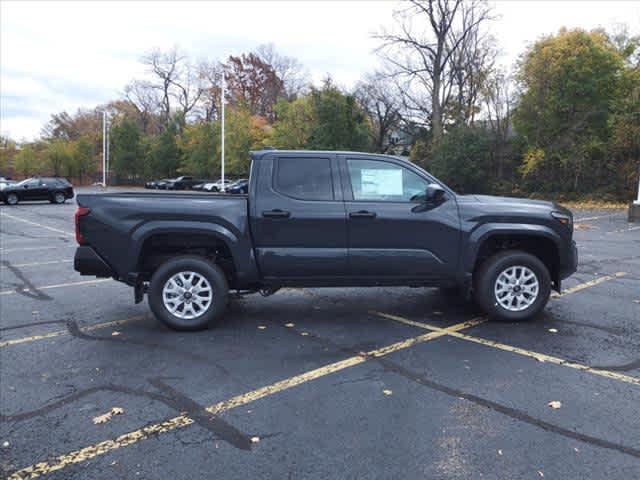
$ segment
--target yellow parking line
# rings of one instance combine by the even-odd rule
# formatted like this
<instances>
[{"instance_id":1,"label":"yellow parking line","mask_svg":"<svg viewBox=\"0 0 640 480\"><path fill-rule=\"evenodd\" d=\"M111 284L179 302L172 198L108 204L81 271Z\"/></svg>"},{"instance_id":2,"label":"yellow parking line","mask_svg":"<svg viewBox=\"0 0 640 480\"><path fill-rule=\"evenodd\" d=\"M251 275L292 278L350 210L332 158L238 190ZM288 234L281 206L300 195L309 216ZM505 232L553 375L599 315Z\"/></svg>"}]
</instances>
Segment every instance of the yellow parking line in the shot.
<instances>
[{"instance_id":1,"label":"yellow parking line","mask_svg":"<svg viewBox=\"0 0 640 480\"><path fill-rule=\"evenodd\" d=\"M633 377L626 375L606 370L596 369L568 360L540 353L482 338L476 337L455 331L447 331L444 335L453 337L483 345L536 359L538 361L551 363L590 373L596 375L636 385L640 385L640 378ZM371 312L381 317L435 332L445 332L445 329L436 326L410 320L402 317L381 312Z\"/></svg>"},{"instance_id":2,"label":"yellow parking line","mask_svg":"<svg viewBox=\"0 0 640 480\"><path fill-rule=\"evenodd\" d=\"M60 330L58 331L50 332L45 334L19 338L0 342L0 348L8 346L21 344L70 334L68 330ZM147 315L140 315L124 319L100 323L79 328L80 331L85 332L93 331L99 329L107 328L124 324L140 320L147 318Z\"/></svg>"},{"instance_id":3,"label":"yellow parking line","mask_svg":"<svg viewBox=\"0 0 640 480\"><path fill-rule=\"evenodd\" d=\"M52 231L66 235L66 236L75 237L75 234L62 230L41 224L24 219L2 212L0 215L8 218L28 224L32 225Z\"/></svg>"},{"instance_id":4,"label":"yellow parking line","mask_svg":"<svg viewBox=\"0 0 640 480\"><path fill-rule=\"evenodd\" d=\"M562 293L553 292L551 296L553 298L559 298L596 285L611 280L625 276L627 272L617 272L611 275L606 275L584 283L575 286L562 291Z\"/></svg>"},{"instance_id":5,"label":"yellow parking line","mask_svg":"<svg viewBox=\"0 0 640 480\"><path fill-rule=\"evenodd\" d=\"M95 280L91 280L59 284L36 287L38 291L43 290L53 289L74 286L79 286L93 284L101 283L113 280L111 279L97 279ZM33 290L27 289L20 290L14 289L8 289L0 291L0 295L8 295L15 294L21 292L30 292Z\"/></svg>"},{"instance_id":6,"label":"yellow parking line","mask_svg":"<svg viewBox=\"0 0 640 480\"><path fill-rule=\"evenodd\" d=\"M475 319L470 321L457 324L450 327L418 336L336 362L324 366L277 382L212 405L206 408L207 412L215 415L245 405L305 383L366 362L372 358L378 358L403 349L482 323L483 320ZM190 425L195 422L188 415L180 415L163 422L155 423L134 431L121 435L117 438L108 440L59 456L53 460L40 462L17 471L8 477L11 480L33 479L62 469L69 465L80 463L123 447L131 445L147 438L153 434L163 433Z\"/></svg>"}]
</instances>

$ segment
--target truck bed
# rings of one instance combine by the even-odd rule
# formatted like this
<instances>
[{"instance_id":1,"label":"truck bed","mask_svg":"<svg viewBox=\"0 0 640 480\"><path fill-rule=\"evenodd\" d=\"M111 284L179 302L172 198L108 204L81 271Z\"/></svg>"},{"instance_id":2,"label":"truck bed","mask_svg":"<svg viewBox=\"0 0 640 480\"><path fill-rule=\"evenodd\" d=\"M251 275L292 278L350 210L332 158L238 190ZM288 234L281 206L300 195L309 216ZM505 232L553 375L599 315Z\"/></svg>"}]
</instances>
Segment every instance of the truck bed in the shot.
<instances>
[{"instance_id":1,"label":"truck bed","mask_svg":"<svg viewBox=\"0 0 640 480\"><path fill-rule=\"evenodd\" d=\"M112 193L82 194L77 196L78 205L91 210L82 220L82 235L88 239L89 246L94 247L113 271L116 278L131 283L133 279L128 278L132 272L140 272L139 258L145 244L152 238L178 230L187 234L199 234L223 239L232 245L234 257L238 256L251 264L253 259L248 217L248 199L246 195L235 195L215 193L168 193L134 192L130 193ZM256 266L249 265L252 273Z\"/></svg>"}]
</instances>

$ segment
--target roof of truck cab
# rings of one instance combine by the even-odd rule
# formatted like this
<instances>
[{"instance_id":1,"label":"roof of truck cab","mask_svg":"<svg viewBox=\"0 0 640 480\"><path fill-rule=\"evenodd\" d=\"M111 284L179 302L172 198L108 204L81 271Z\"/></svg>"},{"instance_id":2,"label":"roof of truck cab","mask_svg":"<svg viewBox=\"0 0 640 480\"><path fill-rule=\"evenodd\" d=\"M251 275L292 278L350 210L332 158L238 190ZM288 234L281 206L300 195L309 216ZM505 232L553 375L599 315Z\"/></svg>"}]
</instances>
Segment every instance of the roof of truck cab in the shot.
<instances>
[{"instance_id":1,"label":"roof of truck cab","mask_svg":"<svg viewBox=\"0 0 640 480\"><path fill-rule=\"evenodd\" d=\"M382 157L398 159L405 161L409 161L408 157L404 157L392 155L383 154L352 151L336 151L314 150L289 150L267 149L252 151L250 152L252 159L257 160L269 154L284 154L291 155L289 154L299 155L303 157L306 156L329 155L357 155L361 157L381 158Z\"/></svg>"}]
</instances>

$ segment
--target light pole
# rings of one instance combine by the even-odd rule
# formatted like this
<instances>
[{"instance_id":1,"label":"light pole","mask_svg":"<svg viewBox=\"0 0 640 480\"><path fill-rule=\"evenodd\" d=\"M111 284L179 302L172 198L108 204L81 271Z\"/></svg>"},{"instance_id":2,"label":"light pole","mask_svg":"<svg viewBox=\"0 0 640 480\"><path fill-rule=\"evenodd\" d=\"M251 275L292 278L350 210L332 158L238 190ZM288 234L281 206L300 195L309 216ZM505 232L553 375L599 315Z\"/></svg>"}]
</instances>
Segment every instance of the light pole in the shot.
<instances>
[{"instance_id":1,"label":"light pole","mask_svg":"<svg viewBox=\"0 0 640 480\"><path fill-rule=\"evenodd\" d=\"M103 111L103 166L102 185L104 189L106 186L106 154L107 156L106 147L107 143L106 132L107 128L106 124L107 120L106 115L106 111Z\"/></svg>"},{"instance_id":2,"label":"light pole","mask_svg":"<svg viewBox=\"0 0 640 480\"><path fill-rule=\"evenodd\" d=\"M222 72L221 89L221 154L221 186L220 188L222 192L225 192L225 84L224 71Z\"/></svg>"},{"instance_id":3,"label":"light pole","mask_svg":"<svg viewBox=\"0 0 640 480\"><path fill-rule=\"evenodd\" d=\"M109 154L108 121L107 110L102 110L103 118L103 165L102 184L103 188L107 188L107 174L109 166Z\"/></svg>"}]
</instances>

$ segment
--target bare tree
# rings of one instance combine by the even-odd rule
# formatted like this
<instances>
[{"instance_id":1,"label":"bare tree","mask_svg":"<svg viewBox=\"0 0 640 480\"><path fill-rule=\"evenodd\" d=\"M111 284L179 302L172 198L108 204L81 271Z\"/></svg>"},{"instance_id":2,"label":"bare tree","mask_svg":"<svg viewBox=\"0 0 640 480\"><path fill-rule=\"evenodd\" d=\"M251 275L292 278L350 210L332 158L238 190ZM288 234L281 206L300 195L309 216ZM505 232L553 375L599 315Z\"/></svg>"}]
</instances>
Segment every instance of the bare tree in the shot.
<instances>
[{"instance_id":1,"label":"bare tree","mask_svg":"<svg viewBox=\"0 0 640 480\"><path fill-rule=\"evenodd\" d=\"M389 66L394 76L399 77L398 82L403 88L404 103L412 112L420 114L431 125L434 140L439 142L444 130L446 110L452 98L456 96L455 76L452 72L456 67L456 57L485 21L490 18L488 6L484 0L410 0L410 6L394 12L397 28L395 32L384 31L376 37L383 41L378 51Z\"/></svg>"},{"instance_id":2,"label":"bare tree","mask_svg":"<svg viewBox=\"0 0 640 480\"><path fill-rule=\"evenodd\" d=\"M484 85L482 93L486 114L486 118L495 140L494 150L496 161L496 169L498 180L502 180L504 173L505 148L507 144L511 130L511 120L513 108L515 104L515 100L511 88L511 78L501 71L494 71L488 78Z\"/></svg>"},{"instance_id":3,"label":"bare tree","mask_svg":"<svg viewBox=\"0 0 640 480\"><path fill-rule=\"evenodd\" d=\"M189 115L197 105L203 92L203 88L200 76L187 57L179 52L177 47L165 52L155 49L142 58L142 62L148 66L156 81L140 84L144 86L149 85L159 92L160 102L160 114L164 124L168 125L174 113L178 113L181 120L186 121Z\"/></svg>"},{"instance_id":4,"label":"bare tree","mask_svg":"<svg viewBox=\"0 0 640 480\"><path fill-rule=\"evenodd\" d=\"M282 81L283 91L278 94L289 100L293 100L306 91L310 83L310 79L308 73L296 58L279 54L275 49L274 44L264 44L257 47L256 52L257 56L264 62L270 65L273 69L278 77Z\"/></svg>"},{"instance_id":5,"label":"bare tree","mask_svg":"<svg viewBox=\"0 0 640 480\"><path fill-rule=\"evenodd\" d=\"M125 99L134 107L137 113L138 119L142 128L145 133L150 133L153 118L158 114L161 103L158 92L149 81L135 80L125 86L124 95Z\"/></svg>"},{"instance_id":6,"label":"bare tree","mask_svg":"<svg viewBox=\"0 0 640 480\"><path fill-rule=\"evenodd\" d=\"M400 128L401 117L400 113L401 103L395 87L390 79L382 73L377 72L367 75L356 85L355 96L368 117L371 124L370 134L375 150L381 153L385 153L394 145L390 137Z\"/></svg>"},{"instance_id":7,"label":"bare tree","mask_svg":"<svg viewBox=\"0 0 640 480\"><path fill-rule=\"evenodd\" d=\"M180 67L185 57L179 54L176 47L165 53L156 48L142 57L142 63L146 65L150 68L151 72L156 78L156 82L149 83L160 92L161 106L161 117L165 125L168 125L171 117L171 110L172 88L181 74Z\"/></svg>"}]
</instances>

